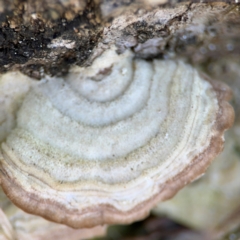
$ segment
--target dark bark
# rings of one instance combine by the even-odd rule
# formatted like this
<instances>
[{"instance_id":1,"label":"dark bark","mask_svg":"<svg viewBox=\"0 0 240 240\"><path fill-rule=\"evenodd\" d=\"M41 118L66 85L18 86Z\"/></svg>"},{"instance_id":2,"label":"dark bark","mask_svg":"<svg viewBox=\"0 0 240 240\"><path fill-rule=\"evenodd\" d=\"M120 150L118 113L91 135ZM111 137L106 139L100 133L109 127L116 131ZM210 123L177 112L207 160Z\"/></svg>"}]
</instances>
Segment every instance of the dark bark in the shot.
<instances>
[{"instance_id":1,"label":"dark bark","mask_svg":"<svg viewBox=\"0 0 240 240\"><path fill-rule=\"evenodd\" d=\"M208 3L197 3L170 1L155 6L145 4L149 1L125 0L120 1L112 0L93 1L89 0L40 0L15 0L0 0L0 72L18 69L29 76L39 79L46 73L52 75L61 75L67 73L69 66L73 64L83 65L89 64L97 55L111 44L115 44L120 52L127 48L132 48L137 57L142 57L146 58L159 57L169 58L177 55L186 57L190 62L207 64L207 62L228 56L239 56L240 50L240 19L239 4L224 1L220 2L207 1Z\"/></svg>"},{"instance_id":2,"label":"dark bark","mask_svg":"<svg viewBox=\"0 0 240 240\"><path fill-rule=\"evenodd\" d=\"M11 1L7 3L3 0L5 9L0 15L1 26L0 33L0 70L1 72L14 68L19 68L27 74L36 78L40 78L42 71L55 75L65 73L71 63L76 62L80 64L88 57L101 36L102 30L97 14L97 10L98 6L93 2L89 2L79 1L78 4L70 4L75 1L70 1L64 5L59 1L50 1L46 0L38 1L33 0L25 1ZM51 47L51 42L55 39L57 43L57 39L61 39L59 41L60 47ZM69 43L66 48L64 43ZM61 48L61 40L63 45ZM74 43L71 47L70 43Z\"/></svg>"}]
</instances>

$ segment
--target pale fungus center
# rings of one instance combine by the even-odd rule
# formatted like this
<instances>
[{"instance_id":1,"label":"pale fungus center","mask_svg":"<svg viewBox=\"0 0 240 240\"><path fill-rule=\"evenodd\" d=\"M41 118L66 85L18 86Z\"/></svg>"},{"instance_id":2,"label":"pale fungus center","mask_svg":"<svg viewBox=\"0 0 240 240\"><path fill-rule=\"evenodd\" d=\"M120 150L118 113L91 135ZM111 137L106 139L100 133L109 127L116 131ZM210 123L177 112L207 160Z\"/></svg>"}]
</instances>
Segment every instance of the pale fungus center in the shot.
<instances>
[{"instance_id":1,"label":"pale fungus center","mask_svg":"<svg viewBox=\"0 0 240 240\"><path fill-rule=\"evenodd\" d=\"M28 211L38 214L55 221L64 223L74 227L91 226L104 223L121 222L130 222L145 216L156 202L173 194L180 188L200 175L222 147L222 136L224 131L231 123L233 115L230 105L222 106L217 92L212 84L202 78L195 69L181 61L164 61L158 60L148 61L134 58L132 51L127 51L121 56L112 49L106 51L87 68L74 67L65 78L47 78L34 85L26 96L18 113L16 126L1 147L3 156L1 163L2 174L1 179L4 190L13 199L17 193L20 199L14 202ZM222 119L220 115L225 111L229 111L229 118ZM58 212L52 215L45 210L52 207ZM217 147L211 142L216 138L218 142ZM219 120L224 127L218 130ZM184 173L194 167L193 173ZM172 186L166 191L168 182ZM195 166L199 160L199 167ZM7 189L10 185L12 190Z\"/></svg>"}]
</instances>

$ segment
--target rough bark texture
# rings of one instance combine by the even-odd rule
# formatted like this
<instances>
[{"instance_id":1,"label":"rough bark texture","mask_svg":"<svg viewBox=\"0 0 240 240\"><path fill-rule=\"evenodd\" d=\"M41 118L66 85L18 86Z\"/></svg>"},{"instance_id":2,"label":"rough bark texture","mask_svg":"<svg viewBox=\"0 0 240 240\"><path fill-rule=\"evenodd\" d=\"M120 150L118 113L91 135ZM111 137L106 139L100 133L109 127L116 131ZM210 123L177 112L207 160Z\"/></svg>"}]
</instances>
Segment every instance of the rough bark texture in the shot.
<instances>
[{"instance_id":1,"label":"rough bark texture","mask_svg":"<svg viewBox=\"0 0 240 240\"><path fill-rule=\"evenodd\" d=\"M108 0L97 1L89 0L53 0L49 1L45 0L38 1L30 0L0 0L0 73L13 69L19 69L24 73L38 79L45 73L53 75L60 75L66 73L70 65L74 63L81 65L90 63L94 56L113 43L117 45L120 52L127 48L133 48L137 56L146 58L157 57L171 57L176 54L185 56L193 62L205 62L210 59L216 59L228 55L235 55L240 53L240 38L238 31L240 26L239 5L229 2L223 2L193 3L187 2L175 3L179 1L168 2L164 1L124 0L120 1Z\"/></svg>"},{"instance_id":2,"label":"rough bark texture","mask_svg":"<svg viewBox=\"0 0 240 240\"><path fill-rule=\"evenodd\" d=\"M100 21L97 15L98 13L96 4L91 1L46 1L48 0L38 1L31 0L25 1L10 1L8 3L4 0L0 1L0 11L3 10L0 14L1 27L0 34L0 70L5 71L14 68L19 68L25 73L36 78L40 78L43 71L55 75L66 72L69 65L74 62L82 63L90 55L91 51L96 44L101 35L102 29L100 26Z\"/></svg>"}]
</instances>

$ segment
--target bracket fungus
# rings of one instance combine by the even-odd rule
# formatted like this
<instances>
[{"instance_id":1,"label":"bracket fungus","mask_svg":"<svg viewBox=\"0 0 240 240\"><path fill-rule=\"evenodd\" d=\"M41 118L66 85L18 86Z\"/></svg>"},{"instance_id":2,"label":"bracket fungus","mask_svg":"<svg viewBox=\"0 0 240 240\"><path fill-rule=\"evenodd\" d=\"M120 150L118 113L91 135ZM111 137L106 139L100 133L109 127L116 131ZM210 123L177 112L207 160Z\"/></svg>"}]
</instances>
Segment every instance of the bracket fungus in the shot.
<instances>
[{"instance_id":1,"label":"bracket fungus","mask_svg":"<svg viewBox=\"0 0 240 240\"><path fill-rule=\"evenodd\" d=\"M223 84L205 80L193 67L181 61L161 60L148 61L134 58L134 54L129 49L119 56L114 49L109 49L96 59L89 68L74 67L65 78L45 78L31 88L24 100L17 114L16 126L1 145L0 177L3 190L14 203L27 212L40 215L50 220L68 225L75 228L96 226L101 224L128 223L145 217L156 203L169 198L185 185L202 175L210 163L222 149L224 140L223 135L225 130L231 126L234 116L232 108L227 102L230 90Z\"/></svg>"}]
</instances>

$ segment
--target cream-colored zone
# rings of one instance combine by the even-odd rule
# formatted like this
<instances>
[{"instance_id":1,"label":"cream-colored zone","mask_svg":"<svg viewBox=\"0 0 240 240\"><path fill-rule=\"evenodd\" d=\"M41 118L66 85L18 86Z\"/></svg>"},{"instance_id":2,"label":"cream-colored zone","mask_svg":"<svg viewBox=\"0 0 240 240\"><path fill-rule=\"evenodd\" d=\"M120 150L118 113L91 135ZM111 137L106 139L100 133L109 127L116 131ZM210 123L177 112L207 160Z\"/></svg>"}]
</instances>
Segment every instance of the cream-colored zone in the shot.
<instances>
[{"instance_id":1,"label":"cream-colored zone","mask_svg":"<svg viewBox=\"0 0 240 240\"><path fill-rule=\"evenodd\" d=\"M200 77L195 69L181 61L161 60L146 61L134 58L131 52L127 51L122 55L118 55L112 50L108 50L88 68L74 68L65 79L48 77L33 85L24 100L20 109L17 114L16 126L1 147L2 155L1 161L7 174L13 179L18 179L18 183L27 193L39 195L41 201L48 200L53 203L63 204L67 209L81 211L87 208L100 208L101 204L107 204L122 212L130 210L144 201L159 193L167 181L172 179L183 170L192 164L193 159L197 157L208 148L212 137L216 134L214 126L219 108L216 94L211 85Z\"/></svg>"}]
</instances>

